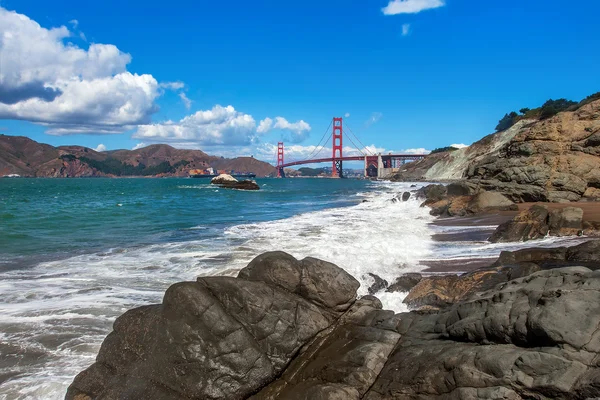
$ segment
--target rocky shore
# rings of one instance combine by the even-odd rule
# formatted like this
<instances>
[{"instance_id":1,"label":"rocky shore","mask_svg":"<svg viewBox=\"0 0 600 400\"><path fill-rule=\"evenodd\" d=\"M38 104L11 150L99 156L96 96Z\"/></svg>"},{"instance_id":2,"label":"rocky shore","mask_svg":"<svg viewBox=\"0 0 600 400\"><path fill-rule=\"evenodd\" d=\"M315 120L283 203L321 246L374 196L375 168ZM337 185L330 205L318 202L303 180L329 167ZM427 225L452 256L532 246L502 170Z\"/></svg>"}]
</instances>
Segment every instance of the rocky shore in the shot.
<instances>
[{"instance_id":1,"label":"rocky shore","mask_svg":"<svg viewBox=\"0 0 600 400\"><path fill-rule=\"evenodd\" d=\"M208 277L172 285L166 292L162 303L130 310L115 321L113 332L106 338L95 363L76 377L67 394L66 399L114 399L129 398L160 399L460 399L580 399L600 397L600 372L596 361L600 355L600 273L600 241L594 240L572 248L530 249L503 253L492 265L460 276L435 276L415 278L406 301L414 311L399 314L383 310L380 301L372 295L357 299L358 282L338 266L312 258L300 260L280 251L259 255L235 277Z\"/></svg>"}]
</instances>

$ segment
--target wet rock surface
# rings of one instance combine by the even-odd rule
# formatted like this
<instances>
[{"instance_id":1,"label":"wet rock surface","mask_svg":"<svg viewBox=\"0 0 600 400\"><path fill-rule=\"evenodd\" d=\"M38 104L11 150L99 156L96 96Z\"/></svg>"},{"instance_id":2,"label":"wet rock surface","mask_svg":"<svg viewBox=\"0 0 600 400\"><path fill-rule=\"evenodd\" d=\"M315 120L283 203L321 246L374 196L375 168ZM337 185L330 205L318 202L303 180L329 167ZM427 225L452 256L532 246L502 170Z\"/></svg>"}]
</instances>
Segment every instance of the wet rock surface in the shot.
<instances>
[{"instance_id":1,"label":"wet rock surface","mask_svg":"<svg viewBox=\"0 0 600 400\"><path fill-rule=\"evenodd\" d=\"M583 228L583 211L581 208L571 207L549 211L546 206L534 205L529 209L522 212L512 220L504 223L499 226L489 239L493 243L503 242L524 241L542 238L548 235L559 236L570 236L579 234Z\"/></svg>"},{"instance_id":2,"label":"wet rock surface","mask_svg":"<svg viewBox=\"0 0 600 400\"><path fill-rule=\"evenodd\" d=\"M245 180L239 181L235 178L230 175L226 174L221 174L211 180L211 184L214 184L224 188L242 190L260 190L259 185L255 181L249 180Z\"/></svg>"},{"instance_id":3,"label":"wet rock surface","mask_svg":"<svg viewBox=\"0 0 600 400\"><path fill-rule=\"evenodd\" d=\"M115 321L113 332L105 340L95 363L76 377L67 394L66 399L304 399L526 399L583 399L600 397L600 371L596 363L600 355L600 270L600 240L568 248L548 249L533 248L503 253L493 265L464 275L421 277L414 273L391 286L416 283L407 299L425 310L399 314L383 310L380 300L370 295L356 300L357 281L337 266L310 257L300 261L283 252L265 253L254 260L236 277L209 277L170 286L162 303L130 310Z\"/></svg>"}]
</instances>

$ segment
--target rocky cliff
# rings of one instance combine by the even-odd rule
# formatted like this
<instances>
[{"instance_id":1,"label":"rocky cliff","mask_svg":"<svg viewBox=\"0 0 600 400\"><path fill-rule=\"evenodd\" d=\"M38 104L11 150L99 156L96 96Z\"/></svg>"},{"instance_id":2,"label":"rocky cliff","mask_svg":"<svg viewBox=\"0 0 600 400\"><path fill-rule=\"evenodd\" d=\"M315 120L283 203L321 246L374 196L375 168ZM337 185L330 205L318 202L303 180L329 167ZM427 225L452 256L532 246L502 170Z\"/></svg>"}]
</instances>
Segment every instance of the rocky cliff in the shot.
<instances>
[{"instance_id":1,"label":"rocky cliff","mask_svg":"<svg viewBox=\"0 0 600 400\"><path fill-rule=\"evenodd\" d=\"M591 242L576 248L555 251L504 253L492 267L436 285L427 284L427 278L416 284L414 298L432 299L443 285L454 291L428 310L398 314L383 310L379 299L370 295L356 300L358 282L338 266L311 258L300 260L282 252L266 253L256 258L235 277L208 277L172 285L165 294L163 303L130 310L115 321L114 330L105 340L95 363L77 376L67 392L67 400L114 399L249 399L260 400L291 399L315 400L452 399L583 399L600 397L600 333L600 303L599 242Z\"/></svg>"},{"instance_id":2,"label":"rocky cliff","mask_svg":"<svg viewBox=\"0 0 600 400\"><path fill-rule=\"evenodd\" d=\"M561 202L585 199L595 200L600 198L600 99L583 105L574 111L562 112L548 119L542 120L522 120L509 129L486 137L467 148L453 152L433 155L415 163L408 164L406 168L392 179L397 180L453 180L465 178L481 184L483 188L497 190L518 201L540 201ZM522 197L512 195L515 192L525 193Z\"/></svg>"},{"instance_id":3,"label":"rocky cliff","mask_svg":"<svg viewBox=\"0 0 600 400\"><path fill-rule=\"evenodd\" d=\"M25 137L0 135L0 176L15 174L26 177L81 177L114 176L187 176L189 170L212 167L218 169L231 170L254 173L258 176L267 176L276 174L275 168L269 164L250 157L243 157L228 159L209 155L199 150L176 149L168 145L153 145L135 150L120 150L100 152L81 146L63 146L55 147L37 142Z\"/></svg>"}]
</instances>

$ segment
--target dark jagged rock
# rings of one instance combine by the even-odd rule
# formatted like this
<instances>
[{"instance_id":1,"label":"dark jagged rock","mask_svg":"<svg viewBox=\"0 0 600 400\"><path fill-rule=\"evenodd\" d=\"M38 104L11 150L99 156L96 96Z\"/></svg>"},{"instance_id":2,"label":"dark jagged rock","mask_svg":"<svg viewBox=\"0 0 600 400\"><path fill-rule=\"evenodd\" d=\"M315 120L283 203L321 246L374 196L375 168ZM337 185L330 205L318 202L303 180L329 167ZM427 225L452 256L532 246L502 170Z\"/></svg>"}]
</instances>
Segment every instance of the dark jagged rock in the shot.
<instances>
[{"instance_id":1,"label":"dark jagged rock","mask_svg":"<svg viewBox=\"0 0 600 400\"><path fill-rule=\"evenodd\" d=\"M419 189L416 193L417 198L425 199L425 203L429 204L437 202L445 198L447 194L446 186L439 184L431 184Z\"/></svg>"},{"instance_id":2,"label":"dark jagged rock","mask_svg":"<svg viewBox=\"0 0 600 400\"><path fill-rule=\"evenodd\" d=\"M368 288L368 292L371 296L387 288L389 284L388 283L388 282L377 275L376 274L368 273L368 275L372 277L374 281L374 283Z\"/></svg>"},{"instance_id":3,"label":"dark jagged rock","mask_svg":"<svg viewBox=\"0 0 600 400\"><path fill-rule=\"evenodd\" d=\"M260 189L259 185L255 182L251 180L241 180L243 181L234 182L230 182L219 184L219 187L228 188L228 189L247 190L260 190Z\"/></svg>"},{"instance_id":4,"label":"dark jagged rock","mask_svg":"<svg viewBox=\"0 0 600 400\"><path fill-rule=\"evenodd\" d=\"M283 253L269 253L252 262L238 278L222 277L199 278L197 282L184 282L173 285L166 292L162 304L137 308L126 313L115 321L114 331L105 339L95 364L77 376L68 391L66 399L75 399L78 395L96 399L130 398L141 399L180 399L195 398L218 399L244 399L275 379L302 348L319 333L331 326L355 299L358 282L344 271L335 265L311 258L298 261Z\"/></svg>"},{"instance_id":5,"label":"dark jagged rock","mask_svg":"<svg viewBox=\"0 0 600 400\"><path fill-rule=\"evenodd\" d=\"M386 292L408 292L422 280L422 275L418 273L407 273L397 278L395 282L387 288Z\"/></svg>"},{"instance_id":6,"label":"dark jagged rock","mask_svg":"<svg viewBox=\"0 0 600 400\"><path fill-rule=\"evenodd\" d=\"M570 266L585 266L593 270L600 268L600 240L593 240L573 247L543 248L528 248L516 251L503 251L498 258L491 266L480 268L471 272L460 275L442 275L423 277L410 291L404 302L410 309L437 308L442 308L463 300L476 293L490 290L499 284L518 278L527 276L537 271Z\"/></svg>"},{"instance_id":7,"label":"dark jagged rock","mask_svg":"<svg viewBox=\"0 0 600 400\"><path fill-rule=\"evenodd\" d=\"M597 327L600 322L600 275L585 268L573 268L540 271L481 294L476 298L456 304L443 312L401 314L398 331L402 336L376 381L364 399L369 400L398 399L480 399L484 398L507 399L577 399L600 397L600 377L596 364L600 343Z\"/></svg>"},{"instance_id":8,"label":"dark jagged rock","mask_svg":"<svg viewBox=\"0 0 600 400\"><path fill-rule=\"evenodd\" d=\"M336 326L317 336L301 356L295 359L280 378L251 398L255 400L276 400L280 399L299 400L319 400L332 399L357 400L362 399L377 377L400 336L396 331L398 320L392 311L382 311L380 301L374 297L366 296L354 304L350 310L339 320Z\"/></svg>"}]
</instances>

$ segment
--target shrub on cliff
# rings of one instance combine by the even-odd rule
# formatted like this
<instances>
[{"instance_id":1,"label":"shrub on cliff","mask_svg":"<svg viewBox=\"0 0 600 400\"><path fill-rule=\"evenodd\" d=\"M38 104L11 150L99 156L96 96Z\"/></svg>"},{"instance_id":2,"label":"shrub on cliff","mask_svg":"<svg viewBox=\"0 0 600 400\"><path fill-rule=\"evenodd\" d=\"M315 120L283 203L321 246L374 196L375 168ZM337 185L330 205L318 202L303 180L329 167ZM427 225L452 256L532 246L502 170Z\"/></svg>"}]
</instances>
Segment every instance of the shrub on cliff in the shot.
<instances>
[{"instance_id":1,"label":"shrub on cliff","mask_svg":"<svg viewBox=\"0 0 600 400\"><path fill-rule=\"evenodd\" d=\"M430 154L440 153L445 152L449 152L459 150L458 148L450 146L446 147L433 149Z\"/></svg>"},{"instance_id":2,"label":"shrub on cliff","mask_svg":"<svg viewBox=\"0 0 600 400\"><path fill-rule=\"evenodd\" d=\"M496 127L496 132L504 131L504 130L508 129L514 125L517 121L517 118L520 116L515 112L513 111L508 114L504 114L506 115L501 119Z\"/></svg>"}]
</instances>

